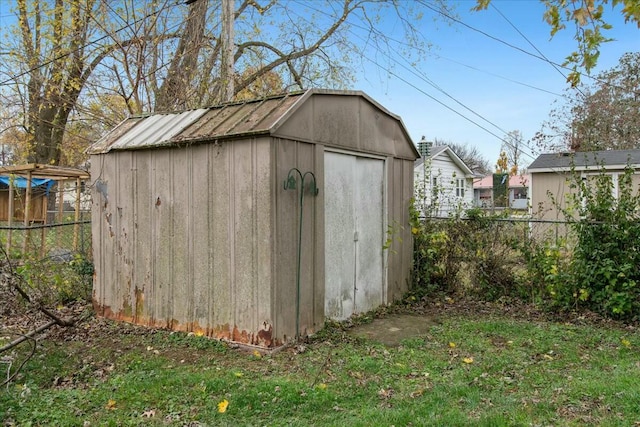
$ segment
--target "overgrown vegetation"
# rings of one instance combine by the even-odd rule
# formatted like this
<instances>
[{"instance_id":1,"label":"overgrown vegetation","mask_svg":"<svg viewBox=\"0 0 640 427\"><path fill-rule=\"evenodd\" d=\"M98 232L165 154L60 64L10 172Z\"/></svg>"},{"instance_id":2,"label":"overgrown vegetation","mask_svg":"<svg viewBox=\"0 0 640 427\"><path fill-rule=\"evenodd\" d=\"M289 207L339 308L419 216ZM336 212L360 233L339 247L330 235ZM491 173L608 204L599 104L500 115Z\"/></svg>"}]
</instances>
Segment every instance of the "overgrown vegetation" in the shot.
<instances>
[{"instance_id":1,"label":"overgrown vegetation","mask_svg":"<svg viewBox=\"0 0 640 427\"><path fill-rule=\"evenodd\" d=\"M640 196L633 186L633 170L628 168L615 179L603 172L586 177L573 171L570 182L571 194L566 204L554 201L556 207L567 219L562 234L540 232L531 228L537 224L499 216L489 216L476 209L459 212L447 218L429 218L422 220L418 211L414 209L411 214L415 248L414 257L414 290L429 294L437 291L478 297L490 301L505 297L516 298L560 311L580 309L587 309L620 319L635 319L640 317Z\"/></svg>"}]
</instances>

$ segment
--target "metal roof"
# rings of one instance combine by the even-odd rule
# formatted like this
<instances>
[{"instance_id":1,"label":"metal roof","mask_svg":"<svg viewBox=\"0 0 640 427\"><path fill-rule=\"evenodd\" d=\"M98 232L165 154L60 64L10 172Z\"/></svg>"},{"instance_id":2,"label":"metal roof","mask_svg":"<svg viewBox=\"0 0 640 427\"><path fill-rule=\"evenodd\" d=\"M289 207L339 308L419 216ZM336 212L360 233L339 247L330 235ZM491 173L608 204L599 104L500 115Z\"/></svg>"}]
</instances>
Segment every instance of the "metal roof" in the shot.
<instances>
[{"instance_id":1,"label":"metal roof","mask_svg":"<svg viewBox=\"0 0 640 427\"><path fill-rule=\"evenodd\" d=\"M131 117L125 120L87 149L87 154L102 154L115 150L133 150L235 138L252 135L273 134L307 98L314 94L358 96L362 97L382 111L397 120L409 141L409 137L400 118L387 110L365 94L359 91L346 91L315 89L296 92L259 99L224 104L208 108L171 113L158 113Z\"/></svg>"},{"instance_id":2,"label":"metal roof","mask_svg":"<svg viewBox=\"0 0 640 427\"><path fill-rule=\"evenodd\" d=\"M91 146L88 150L88 154L100 154L115 150L130 150L183 144L250 134L259 134L268 133L296 102L306 93L304 91L256 100L224 104L208 108L174 113L159 113L143 116L134 116L122 122L114 129Z\"/></svg>"},{"instance_id":3,"label":"metal roof","mask_svg":"<svg viewBox=\"0 0 640 427\"><path fill-rule=\"evenodd\" d=\"M567 170L573 167L578 168L593 167L624 168L627 164L634 165L640 165L640 150L636 149L632 150L610 150L583 152L567 153L550 153L542 154L535 159L528 168L529 171L538 172L546 170Z\"/></svg>"}]
</instances>

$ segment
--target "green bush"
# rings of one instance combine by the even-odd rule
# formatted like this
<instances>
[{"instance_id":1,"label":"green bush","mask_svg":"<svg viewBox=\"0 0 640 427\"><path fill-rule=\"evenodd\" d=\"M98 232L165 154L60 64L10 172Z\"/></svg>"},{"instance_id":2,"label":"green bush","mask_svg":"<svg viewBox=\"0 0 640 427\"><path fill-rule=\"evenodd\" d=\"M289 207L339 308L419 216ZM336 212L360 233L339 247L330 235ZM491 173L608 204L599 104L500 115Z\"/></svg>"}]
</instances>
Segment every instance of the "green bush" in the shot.
<instances>
[{"instance_id":1,"label":"green bush","mask_svg":"<svg viewBox=\"0 0 640 427\"><path fill-rule=\"evenodd\" d=\"M576 211L578 219L570 224L575 235L576 241L571 263L570 278L572 285L568 290L579 304L603 314L621 318L628 318L640 315L640 290L638 286L640 279L640 196L634 191L632 183L633 169L628 166L618 180L617 197L614 193L614 184L610 176L603 171L592 179L586 180L574 173L572 187L577 190L567 206L563 208L566 216Z\"/></svg>"},{"instance_id":2,"label":"green bush","mask_svg":"<svg viewBox=\"0 0 640 427\"><path fill-rule=\"evenodd\" d=\"M76 254L69 260L63 260L49 257L44 259L23 259L20 265L16 267L16 271L31 298L36 301L46 306L54 306L75 301L91 301L92 286L93 264L81 255Z\"/></svg>"},{"instance_id":3,"label":"green bush","mask_svg":"<svg viewBox=\"0 0 640 427\"><path fill-rule=\"evenodd\" d=\"M417 210L412 209L411 214L414 240L413 288L427 294L435 292L453 293L477 296L487 300L494 300L506 295L513 296L520 294L514 274L515 265L519 263L521 257L515 244L526 232L525 224L514 225L508 222L498 222L499 217L487 216L479 209L471 209L449 218L420 218Z\"/></svg>"}]
</instances>

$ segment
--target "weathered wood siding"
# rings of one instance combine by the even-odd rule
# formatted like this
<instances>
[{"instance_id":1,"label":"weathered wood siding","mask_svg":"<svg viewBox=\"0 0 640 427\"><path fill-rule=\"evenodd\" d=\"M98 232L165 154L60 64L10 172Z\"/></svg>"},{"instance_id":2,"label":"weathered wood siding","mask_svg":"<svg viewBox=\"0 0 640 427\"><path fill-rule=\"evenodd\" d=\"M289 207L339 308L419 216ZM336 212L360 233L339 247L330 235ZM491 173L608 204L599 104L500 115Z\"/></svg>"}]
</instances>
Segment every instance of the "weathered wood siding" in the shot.
<instances>
[{"instance_id":1,"label":"weathered wood siding","mask_svg":"<svg viewBox=\"0 0 640 427\"><path fill-rule=\"evenodd\" d=\"M93 213L94 250L98 265L94 299L98 312L108 317L148 325L195 332L250 344L270 345L273 330L272 293L273 220L271 154L269 139L236 141L232 144L210 144L174 149L117 152L92 157L92 176L96 177Z\"/></svg>"}]
</instances>

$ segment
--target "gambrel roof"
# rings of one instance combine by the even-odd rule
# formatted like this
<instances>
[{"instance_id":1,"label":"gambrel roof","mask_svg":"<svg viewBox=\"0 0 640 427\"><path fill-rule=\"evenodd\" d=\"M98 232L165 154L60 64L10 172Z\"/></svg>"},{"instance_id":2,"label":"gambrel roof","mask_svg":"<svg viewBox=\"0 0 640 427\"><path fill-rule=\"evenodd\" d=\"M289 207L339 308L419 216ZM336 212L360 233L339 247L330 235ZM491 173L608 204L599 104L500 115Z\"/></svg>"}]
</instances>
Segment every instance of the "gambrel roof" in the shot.
<instances>
[{"instance_id":1,"label":"gambrel roof","mask_svg":"<svg viewBox=\"0 0 640 427\"><path fill-rule=\"evenodd\" d=\"M361 91L348 91L311 89L305 91L290 93L259 99L228 103L211 107L172 113L157 113L131 117L125 120L89 148L88 154L103 154L114 151L172 147L266 136L323 144L331 147L363 150L375 154L413 160L420 157L400 117L390 112ZM377 123L366 122L370 117L374 117Z\"/></svg>"}]
</instances>

